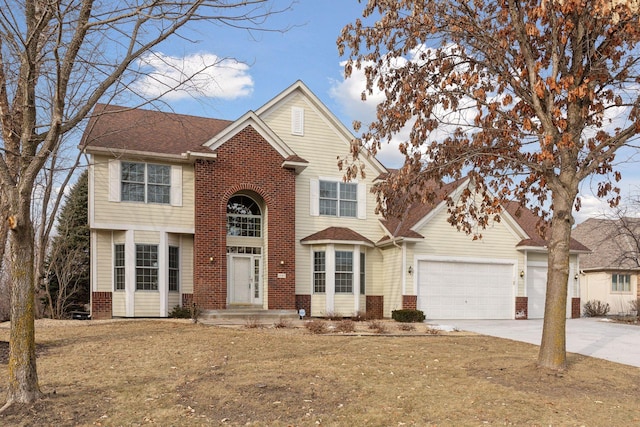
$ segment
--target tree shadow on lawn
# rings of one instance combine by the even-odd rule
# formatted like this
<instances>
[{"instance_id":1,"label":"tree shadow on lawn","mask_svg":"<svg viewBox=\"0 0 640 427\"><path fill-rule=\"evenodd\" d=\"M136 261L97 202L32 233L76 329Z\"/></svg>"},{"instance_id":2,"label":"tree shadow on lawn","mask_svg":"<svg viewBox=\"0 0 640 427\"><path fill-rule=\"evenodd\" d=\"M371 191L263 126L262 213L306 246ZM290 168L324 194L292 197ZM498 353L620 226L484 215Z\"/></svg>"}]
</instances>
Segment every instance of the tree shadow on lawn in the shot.
<instances>
[{"instance_id":1,"label":"tree shadow on lawn","mask_svg":"<svg viewBox=\"0 0 640 427\"><path fill-rule=\"evenodd\" d=\"M9 342L0 340L0 365L7 365L9 358ZM49 343L46 344L38 343L36 345L36 357L47 354L49 349L50 348L55 346L55 344Z\"/></svg>"}]
</instances>

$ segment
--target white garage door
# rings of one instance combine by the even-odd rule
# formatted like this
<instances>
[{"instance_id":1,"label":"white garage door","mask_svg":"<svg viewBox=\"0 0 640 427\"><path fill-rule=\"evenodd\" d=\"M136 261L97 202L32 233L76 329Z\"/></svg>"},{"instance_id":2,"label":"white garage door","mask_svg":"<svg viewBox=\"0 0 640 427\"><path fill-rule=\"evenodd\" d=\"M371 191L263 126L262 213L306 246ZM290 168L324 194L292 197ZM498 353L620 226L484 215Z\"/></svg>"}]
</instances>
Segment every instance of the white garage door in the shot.
<instances>
[{"instance_id":1,"label":"white garage door","mask_svg":"<svg viewBox=\"0 0 640 427\"><path fill-rule=\"evenodd\" d=\"M428 319L514 319L515 300L513 287L514 277L514 264L502 262L421 260L418 263L418 275L417 279L418 289L418 309L423 310Z\"/></svg>"},{"instance_id":2,"label":"white garage door","mask_svg":"<svg viewBox=\"0 0 640 427\"><path fill-rule=\"evenodd\" d=\"M544 318L544 311L546 295L547 265L540 265L537 263L530 263L527 268L527 279L526 277L528 304L528 319ZM574 275L574 271L571 267L569 275L567 306L567 318L571 317L571 279Z\"/></svg>"}]
</instances>

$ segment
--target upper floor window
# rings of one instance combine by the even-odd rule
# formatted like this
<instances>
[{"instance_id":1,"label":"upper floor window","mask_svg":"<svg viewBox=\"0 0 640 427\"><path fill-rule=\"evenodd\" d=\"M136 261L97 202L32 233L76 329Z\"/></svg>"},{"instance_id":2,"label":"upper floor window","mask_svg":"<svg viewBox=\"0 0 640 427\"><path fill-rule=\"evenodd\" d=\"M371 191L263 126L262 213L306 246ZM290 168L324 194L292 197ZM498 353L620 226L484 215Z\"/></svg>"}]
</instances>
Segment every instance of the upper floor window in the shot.
<instances>
[{"instance_id":1,"label":"upper floor window","mask_svg":"<svg viewBox=\"0 0 640 427\"><path fill-rule=\"evenodd\" d=\"M325 181L319 181L319 215L347 217L357 217L358 190L357 184L352 183Z\"/></svg>"},{"instance_id":2,"label":"upper floor window","mask_svg":"<svg viewBox=\"0 0 640 427\"><path fill-rule=\"evenodd\" d=\"M121 201L128 201L167 204L171 204L171 166L163 165L129 162L121 162Z\"/></svg>"},{"instance_id":3,"label":"upper floor window","mask_svg":"<svg viewBox=\"0 0 640 427\"><path fill-rule=\"evenodd\" d=\"M237 195L230 198L227 205L227 235L231 236L254 237L261 237L261 211L259 206L251 197L244 195Z\"/></svg>"},{"instance_id":4,"label":"upper floor window","mask_svg":"<svg viewBox=\"0 0 640 427\"><path fill-rule=\"evenodd\" d=\"M631 278L630 274L622 274L612 273L611 292L631 292L631 288L630 279Z\"/></svg>"}]
</instances>

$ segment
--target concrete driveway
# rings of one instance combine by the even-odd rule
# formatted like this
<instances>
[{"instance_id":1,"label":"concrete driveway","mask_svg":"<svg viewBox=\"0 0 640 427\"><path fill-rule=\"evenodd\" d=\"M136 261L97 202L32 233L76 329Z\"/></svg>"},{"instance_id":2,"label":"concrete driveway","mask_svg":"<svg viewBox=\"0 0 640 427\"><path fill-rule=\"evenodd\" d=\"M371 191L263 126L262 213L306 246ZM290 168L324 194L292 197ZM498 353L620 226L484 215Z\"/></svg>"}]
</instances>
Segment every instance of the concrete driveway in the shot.
<instances>
[{"instance_id":1,"label":"concrete driveway","mask_svg":"<svg viewBox=\"0 0 640 427\"><path fill-rule=\"evenodd\" d=\"M567 351L633 366L640 367L640 326L614 323L595 318L581 318L577 319L567 319L566 330L566 343ZM531 320L427 320L427 323L445 326L452 326L458 329L482 334L540 345L542 333L542 319L535 319Z\"/></svg>"}]
</instances>

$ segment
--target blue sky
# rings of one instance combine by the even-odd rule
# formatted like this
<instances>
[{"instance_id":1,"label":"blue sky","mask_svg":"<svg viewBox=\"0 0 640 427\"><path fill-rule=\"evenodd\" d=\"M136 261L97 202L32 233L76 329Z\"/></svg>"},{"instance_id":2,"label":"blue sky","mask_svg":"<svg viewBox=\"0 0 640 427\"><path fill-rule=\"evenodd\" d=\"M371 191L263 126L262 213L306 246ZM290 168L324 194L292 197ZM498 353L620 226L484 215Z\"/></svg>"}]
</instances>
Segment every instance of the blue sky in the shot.
<instances>
[{"instance_id":1,"label":"blue sky","mask_svg":"<svg viewBox=\"0 0 640 427\"><path fill-rule=\"evenodd\" d=\"M175 93L163 99L174 112L233 120L250 110L257 109L297 80L302 80L349 129L353 120L360 120L365 124L375 118L374 103L363 103L360 99L363 83L361 78L354 78L344 81L341 63L345 58L339 56L336 41L343 27L361 16L364 5L356 0L299 0L292 5L291 10L270 18L264 27L279 29L290 27L286 32L265 32L207 26L194 29L185 34L191 41L175 38L170 42L160 46L155 53L163 55L162 62L149 57L148 70L157 70L154 82L142 81L139 90L153 96L157 81L171 73L158 64L175 61L177 67L200 69L203 63L221 65L212 69L212 75L205 76L204 82L216 82L200 89L200 94ZM583 208L578 216L579 220L602 213L606 205L594 195L590 182L586 182L582 189ZM640 176L637 163L623 166L623 181L619 184L626 198L631 193L640 193ZM402 158L394 146L386 146L378 156L387 167L400 167ZM290 4L289 0L275 0L276 7Z\"/></svg>"}]
</instances>

